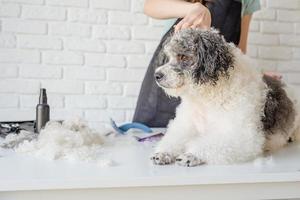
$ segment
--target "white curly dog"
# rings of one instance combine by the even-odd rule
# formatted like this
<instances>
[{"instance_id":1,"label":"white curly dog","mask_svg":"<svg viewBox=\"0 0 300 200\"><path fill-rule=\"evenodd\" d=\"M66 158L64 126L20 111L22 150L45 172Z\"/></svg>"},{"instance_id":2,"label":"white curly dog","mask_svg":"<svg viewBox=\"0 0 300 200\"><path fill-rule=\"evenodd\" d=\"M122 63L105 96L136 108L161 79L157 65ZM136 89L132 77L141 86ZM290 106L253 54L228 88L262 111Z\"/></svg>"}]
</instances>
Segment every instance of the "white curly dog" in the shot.
<instances>
[{"instance_id":1,"label":"white curly dog","mask_svg":"<svg viewBox=\"0 0 300 200\"><path fill-rule=\"evenodd\" d=\"M300 139L299 128L299 104L291 90L281 81L265 76L252 66L247 57L231 43L227 43L221 35L215 30L186 29L174 34L165 46L164 51L169 59L167 63L157 68L155 72L155 78L158 85L169 95L181 98L181 104L177 107L175 119L169 122L166 134L158 144L154 154L151 158L154 164L164 165L174 163L184 166L196 166L204 163L211 164L227 164L247 161L255 158L265 152L275 151L289 143Z\"/></svg>"}]
</instances>

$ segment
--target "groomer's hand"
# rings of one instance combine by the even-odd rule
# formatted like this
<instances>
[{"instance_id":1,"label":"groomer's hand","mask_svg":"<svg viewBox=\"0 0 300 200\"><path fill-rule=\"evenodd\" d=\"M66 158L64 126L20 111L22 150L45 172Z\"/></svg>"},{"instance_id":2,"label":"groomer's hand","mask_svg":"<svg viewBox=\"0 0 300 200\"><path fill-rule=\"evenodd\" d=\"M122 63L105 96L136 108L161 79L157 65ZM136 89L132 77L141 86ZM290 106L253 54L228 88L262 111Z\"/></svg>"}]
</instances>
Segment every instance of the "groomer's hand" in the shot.
<instances>
[{"instance_id":1,"label":"groomer's hand","mask_svg":"<svg viewBox=\"0 0 300 200\"><path fill-rule=\"evenodd\" d=\"M211 15L209 9L200 3L193 3L192 5L191 3L191 8L187 13L183 19L175 26L175 32L179 31L179 30L187 28L196 28L209 29L211 25Z\"/></svg>"},{"instance_id":2,"label":"groomer's hand","mask_svg":"<svg viewBox=\"0 0 300 200\"><path fill-rule=\"evenodd\" d=\"M264 76L265 75L269 76L278 80L281 80L282 79L282 75L276 72L266 71L268 72L264 72Z\"/></svg>"}]
</instances>

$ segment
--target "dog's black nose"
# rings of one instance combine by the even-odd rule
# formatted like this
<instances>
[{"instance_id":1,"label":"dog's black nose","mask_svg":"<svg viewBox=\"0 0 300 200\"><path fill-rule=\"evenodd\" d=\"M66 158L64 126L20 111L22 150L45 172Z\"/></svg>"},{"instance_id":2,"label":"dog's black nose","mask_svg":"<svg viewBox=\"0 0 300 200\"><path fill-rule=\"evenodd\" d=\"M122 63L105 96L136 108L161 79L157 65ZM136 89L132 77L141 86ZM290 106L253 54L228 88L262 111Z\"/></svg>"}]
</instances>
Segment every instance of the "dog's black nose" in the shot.
<instances>
[{"instance_id":1,"label":"dog's black nose","mask_svg":"<svg viewBox=\"0 0 300 200\"><path fill-rule=\"evenodd\" d=\"M154 78L158 81L161 80L164 76L164 74L160 72L156 72L154 76L156 77Z\"/></svg>"}]
</instances>

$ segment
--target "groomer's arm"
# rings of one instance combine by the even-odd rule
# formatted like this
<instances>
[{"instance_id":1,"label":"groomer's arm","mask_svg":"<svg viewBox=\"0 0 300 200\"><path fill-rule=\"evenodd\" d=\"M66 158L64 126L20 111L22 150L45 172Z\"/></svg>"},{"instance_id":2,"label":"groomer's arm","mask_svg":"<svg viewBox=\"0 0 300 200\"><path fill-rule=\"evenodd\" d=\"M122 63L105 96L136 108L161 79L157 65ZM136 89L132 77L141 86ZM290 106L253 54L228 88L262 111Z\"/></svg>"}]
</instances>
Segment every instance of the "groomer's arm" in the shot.
<instances>
[{"instance_id":1,"label":"groomer's arm","mask_svg":"<svg viewBox=\"0 0 300 200\"><path fill-rule=\"evenodd\" d=\"M247 44L249 29L251 19L252 15L246 15L242 17L241 22L241 31L239 44L238 46L245 55L247 51Z\"/></svg>"},{"instance_id":2,"label":"groomer's arm","mask_svg":"<svg viewBox=\"0 0 300 200\"><path fill-rule=\"evenodd\" d=\"M192 3L181 0L146 0L144 6L144 13L149 16L155 18L159 19L176 18L183 18L175 27L175 31L178 31L182 29L189 28L203 28L208 29L211 25L211 16L209 10L203 5L199 2L195 3Z\"/></svg>"},{"instance_id":3,"label":"groomer's arm","mask_svg":"<svg viewBox=\"0 0 300 200\"><path fill-rule=\"evenodd\" d=\"M144 13L149 16L153 18L159 19L178 18L183 18L189 11L194 6L193 3L188 2L181 0L145 0L144 7Z\"/></svg>"}]
</instances>

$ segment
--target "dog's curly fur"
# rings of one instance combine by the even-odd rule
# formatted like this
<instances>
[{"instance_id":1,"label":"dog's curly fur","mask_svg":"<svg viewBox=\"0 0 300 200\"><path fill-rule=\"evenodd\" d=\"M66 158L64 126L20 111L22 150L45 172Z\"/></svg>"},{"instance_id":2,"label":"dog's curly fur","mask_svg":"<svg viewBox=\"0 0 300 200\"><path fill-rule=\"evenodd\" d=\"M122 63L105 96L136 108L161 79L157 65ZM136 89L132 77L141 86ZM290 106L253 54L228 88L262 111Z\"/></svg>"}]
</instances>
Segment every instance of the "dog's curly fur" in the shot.
<instances>
[{"instance_id":1,"label":"dog's curly fur","mask_svg":"<svg viewBox=\"0 0 300 200\"><path fill-rule=\"evenodd\" d=\"M193 166L205 163L212 164L224 164L248 161L267 151L274 151L300 138L299 105L295 96L288 87L280 82L269 77L265 77L250 63L248 58L237 48L232 43L227 43L221 35L215 30L186 29L174 34L164 49L169 59L168 63L156 69L155 76L157 83L169 95L181 98L181 102L176 111L176 117L168 125L167 133L158 145L152 159L155 164L169 164L174 162L184 166Z\"/></svg>"}]
</instances>

